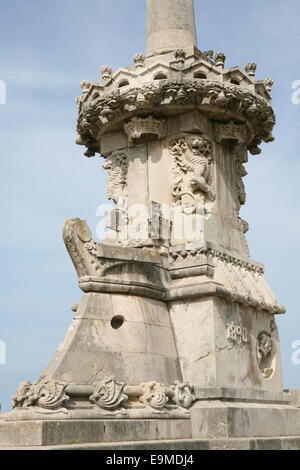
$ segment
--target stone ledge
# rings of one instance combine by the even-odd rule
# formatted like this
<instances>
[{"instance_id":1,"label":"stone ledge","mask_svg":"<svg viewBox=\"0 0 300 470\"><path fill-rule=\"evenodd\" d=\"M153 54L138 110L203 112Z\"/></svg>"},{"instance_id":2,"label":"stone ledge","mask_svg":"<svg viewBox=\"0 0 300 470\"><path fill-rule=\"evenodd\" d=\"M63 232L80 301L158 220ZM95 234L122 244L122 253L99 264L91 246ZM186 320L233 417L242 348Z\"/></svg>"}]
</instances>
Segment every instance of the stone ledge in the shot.
<instances>
[{"instance_id":1,"label":"stone ledge","mask_svg":"<svg viewBox=\"0 0 300 470\"><path fill-rule=\"evenodd\" d=\"M219 400L239 402L255 403L282 404L289 404L293 402L291 394L286 392L282 393L278 392L273 392L257 390L243 389L217 388L195 388L195 396L197 401L214 400Z\"/></svg>"},{"instance_id":2,"label":"stone ledge","mask_svg":"<svg viewBox=\"0 0 300 470\"><path fill-rule=\"evenodd\" d=\"M281 437L276 438L238 439L202 440L193 440L195 439L183 440L147 441L131 441L120 443L79 444L50 446L38 447L34 446L28 447L0 447L0 450L29 450L52 451L58 450L77 451L81 450L118 451L129 450L133 451L154 450L189 451L205 451L212 450L216 451L267 450L300 450L300 437L291 437L287 438Z\"/></svg>"},{"instance_id":3,"label":"stone ledge","mask_svg":"<svg viewBox=\"0 0 300 470\"><path fill-rule=\"evenodd\" d=\"M290 405L254 403L244 403L217 401L206 400L208 401L198 401L191 411L192 438L205 439L219 439L262 438L298 436L300 437L300 409Z\"/></svg>"},{"instance_id":4,"label":"stone ledge","mask_svg":"<svg viewBox=\"0 0 300 470\"><path fill-rule=\"evenodd\" d=\"M150 441L161 440L187 439L191 438L191 428L190 421L182 419L168 420L162 420L158 419L130 420L83 420L61 421L25 421L12 422L0 421L0 448L7 447L32 447L92 444L102 444L108 446L112 442L119 442L126 441L130 435L131 441L150 440Z\"/></svg>"}]
</instances>

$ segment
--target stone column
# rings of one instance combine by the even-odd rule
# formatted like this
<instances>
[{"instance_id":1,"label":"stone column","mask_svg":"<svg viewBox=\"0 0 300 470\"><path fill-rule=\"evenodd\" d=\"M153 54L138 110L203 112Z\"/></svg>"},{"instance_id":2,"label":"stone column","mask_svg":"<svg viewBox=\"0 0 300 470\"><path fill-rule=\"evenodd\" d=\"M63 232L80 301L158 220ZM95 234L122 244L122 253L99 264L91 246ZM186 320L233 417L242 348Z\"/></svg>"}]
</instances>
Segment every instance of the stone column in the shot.
<instances>
[{"instance_id":1,"label":"stone column","mask_svg":"<svg viewBox=\"0 0 300 470\"><path fill-rule=\"evenodd\" d=\"M173 50L197 45L196 31L193 0L147 0L147 7L148 11L147 15L147 55L167 49Z\"/></svg>"}]
</instances>

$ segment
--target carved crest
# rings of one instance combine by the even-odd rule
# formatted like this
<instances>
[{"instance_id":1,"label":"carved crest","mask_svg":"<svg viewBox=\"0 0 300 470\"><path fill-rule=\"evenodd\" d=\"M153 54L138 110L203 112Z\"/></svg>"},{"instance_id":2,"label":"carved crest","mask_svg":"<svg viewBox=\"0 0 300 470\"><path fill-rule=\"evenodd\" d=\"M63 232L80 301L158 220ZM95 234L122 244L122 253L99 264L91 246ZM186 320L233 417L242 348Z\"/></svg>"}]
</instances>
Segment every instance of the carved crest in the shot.
<instances>
[{"instance_id":1,"label":"carved crest","mask_svg":"<svg viewBox=\"0 0 300 470\"><path fill-rule=\"evenodd\" d=\"M216 197L212 189L212 161L211 144L206 138L200 137L190 139L183 137L177 139L170 144L170 151L174 158L175 165L174 170L176 181L172 189L172 194L176 202L180 200L182 204L188 204L196 207L198 202L203 204L206 199L214 201Z\"/></svg>"}]
</instances>

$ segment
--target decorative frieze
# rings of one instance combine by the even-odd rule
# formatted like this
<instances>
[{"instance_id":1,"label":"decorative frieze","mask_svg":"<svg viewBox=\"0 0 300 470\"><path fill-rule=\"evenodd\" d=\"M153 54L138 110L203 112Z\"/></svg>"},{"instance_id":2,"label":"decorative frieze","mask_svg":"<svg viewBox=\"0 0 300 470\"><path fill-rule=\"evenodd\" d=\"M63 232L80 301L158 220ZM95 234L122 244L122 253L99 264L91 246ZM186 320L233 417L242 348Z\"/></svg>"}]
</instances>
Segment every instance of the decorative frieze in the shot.
<instances>
[{"instance_id":1,"label":"decorative frieze","mask_svg":"<svg viewBox=\"0 0 300 470\"><path fill-rule=\"evenodd\" d=\"M266 99L249 89L230 84L207 80L175 79L177 80L159 80L137 85L125 90L119 89L93 99L86 99L80 108L77 128L79 135L78 144L87 146L89 155L101 150L96 137L107 129L123 115L136 112L147 112L152 107L176 107L184 105L195 107L205 113L209 111L210 117L218 121L227 109L231 115L236 114L239 119L243 119L248 123L252 130L248 147L251 152L258 153L258 145L263 141L267 141L272 138L272 130L275 123L274 113ZM89 90L89 95L96 90L94 85Z\"/></svg>"},{"instance_id":2,"label":"decorative frieze","mask_svg":"<svg viewBox=\"0 0 300 470\"><path fill-rule=\"evenodd\" d=\"M225 251L219 251L215 248L208 246L202 246L202 247L190 249L181 249L177 251L173 250L170 254L169 261L171 266L176 262L188 261L199 257L208 256L214 259L218 259L232 265L240 267L260 274L264 274L264 269L262 265L252 263L244 259L236 257L232 255Z\"/></svg>"},{"instance_id":3,"label":"decorative frieze","mask_svg":"<svg viewBox=\"0 0 300 470\"><path fill-rule=\"evenodd\" d=\"M187 383L182 383L178 381L173 385L169 387L154 381L141 384L137 386L130 386L123 382L119 382L113 377L91 385L68 385L64 383L53 381L46 381L32 384L28 381L21 383L12 399L13 409L28 409L39 412L40 409L56 412L67 411L61 407L65 402L69 402L68 409L70 410L74 409L74 404L72 398L77 397L78 393L82 397L85 410L88 409L87 403L101 414L112 417L120 415L126 415L128 409L140 409L145 408L167 413L171 410L181 409L188 410L196 400L194 393L194 388ZM76 409L80 409L80 405L75 405Z\"/></svg>"}]
</instances>

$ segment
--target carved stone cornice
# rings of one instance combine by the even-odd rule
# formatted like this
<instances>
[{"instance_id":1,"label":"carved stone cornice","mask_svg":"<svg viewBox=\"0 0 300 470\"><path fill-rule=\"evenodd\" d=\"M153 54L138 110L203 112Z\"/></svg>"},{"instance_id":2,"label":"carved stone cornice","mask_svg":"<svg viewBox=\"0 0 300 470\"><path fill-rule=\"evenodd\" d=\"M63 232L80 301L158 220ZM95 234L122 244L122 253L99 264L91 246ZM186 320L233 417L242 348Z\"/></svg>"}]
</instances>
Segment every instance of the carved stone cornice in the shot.
<instances>
[{"instance_id":1,"label":"carved stone cornice","mask_svg":"<svg viewBox=\"0 0 300 470\"><path fill-rule=\"evenodd\" d=\"M64 240L79 277L79 286L83 292L111 293L141 296L166 301L198 297L217 296L225 298L231 302L238 303L274 314L280 314L285 313L285 308L279 305L276 299L263 278L264 268L261 264L245 258L238 257L233 253L210 243L200 244L194 243L169 248L169 260L161 256L159 250L144 248L126 248L116 245L103 245L92 240L92 235L85 221L75 219L67 222L64 229ZM183 280L190 279L189 285L179 284Z\"/></svg>"},{"instance_id":2,"label":"carved stone cornice","mask_svg":"<svg viewBox=\"0 0 300 470\"><path fill-rule=\"evenodd\" d=\"M115 91L100 96L95 85L90 87L81 104L77 127L79 136L78 143L87 147L87 155L91 156L100 150L98 137L112 129L122 128L124 121L143 113L154 113L159 110L160 115L167 116L170 112L179 114L188 109L197 109L216 121L233 120L238 123L245 123L251 131L252 136L248 146L250 152L256 154L260 152L259 146L262 141L273 141L272 130L275 124L275 116L272 108L268 101L250 89L226 83L220 83L208 80L178 80L160 80L144 83L139 86L121 88Z\"/></svg>"},{"instance_id":3,"label":"carved stone cornice","mask_svg":"<svg viewBox=\"0 0 300 470\"><path fill-rule=\"evenodd\" d=\"M218 259L247 270L262 274L264 273L264 266L259 263L250 261L240 257L235 256L234 254L226 250L221 249L212 244L208 243L201 246L189 248L188 244L185 246L175 247L170 250L169 262L171 267L183 267L193 261L199 261L203 260L211 263L213 259Z\"/></svg>"}]
</instances>

